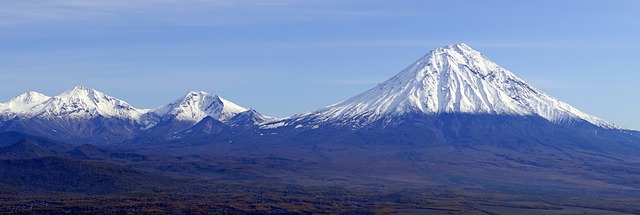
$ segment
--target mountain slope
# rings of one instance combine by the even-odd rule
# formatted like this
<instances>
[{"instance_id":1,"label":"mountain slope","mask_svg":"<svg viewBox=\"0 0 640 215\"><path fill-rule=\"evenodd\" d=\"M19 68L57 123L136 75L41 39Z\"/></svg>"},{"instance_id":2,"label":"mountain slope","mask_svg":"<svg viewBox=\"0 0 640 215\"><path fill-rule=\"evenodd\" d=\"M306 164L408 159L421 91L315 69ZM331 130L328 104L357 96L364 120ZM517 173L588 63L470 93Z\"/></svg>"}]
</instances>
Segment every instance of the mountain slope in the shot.
<instances>
[{"instance_id":1,"label":"mountain slope","mask_svg":"<svg viewBox=\"0 0 640 215\"><path fill-rule=\"evenodd\" d=\"M52 156L57 154L56 152L46 149L40 146L32 140L25 139L6 147L0 148L0 159L28 159L48 156Z\"/></svg>"},{"instance_id":2,"label":"mountain slope","mask_svg":"<svg viewBox=\"0 0 640 215\"><path fill-rule=\"evenodd\" d=\"M419 113L429 114L450 113L458 113L527 116L540 116L554 123L568 123L583 120L595 125L606 128L616 128L612 124L584 113L569 105L548 95L525 82L509 71L501 67L465 44L457 44L436 49L418 60L395 76L367 91L337 104L309 113L293 116L294 120L304 119L313 123L331 122L361 126L373 123L388 116Z\"/></svg>"},{"instance_id":3,"label":"mountain slope","mask_svg":"<svg viewBox=\"0 0 640 215\"><path fill-rule=\"evenodd\" d=\"M14 131L8 132L0 132L0 147L7 147L13 145L18 142L27 140L47 150L58 153L62 153L72 149L72 146L66 143L52 140L44 137L36 136Z\"/></svg>"}]
</instances>

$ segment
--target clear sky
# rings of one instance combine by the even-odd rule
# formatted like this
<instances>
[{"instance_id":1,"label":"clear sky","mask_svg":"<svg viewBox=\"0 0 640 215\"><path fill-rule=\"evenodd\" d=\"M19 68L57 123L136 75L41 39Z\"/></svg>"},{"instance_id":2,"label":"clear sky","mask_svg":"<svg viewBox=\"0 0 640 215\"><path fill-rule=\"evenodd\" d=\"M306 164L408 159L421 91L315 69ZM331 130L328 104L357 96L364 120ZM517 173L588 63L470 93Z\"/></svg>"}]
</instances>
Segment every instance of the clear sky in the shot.
<instances>
[{"instance_id":1,"label":"clear sky","mask_svg":"<svg viewBox=\"0 0 640 215\"><path fill-rule=\"evenodd\" d=\"M52 96L78 85L90 87L124 100L139 108L153 108L167 103L194 89L216 93L242 106L253 108L264 114L281 117L312 110L341 101L368 89L394 75L431 50L449 44L464 42L533 85L583 111L627 128L640 129L640 73L637 63L640 59L640 1L630 0L513 0L496 1L364 0L360 1L326 0L112 0L98 1L70 0L0 0L0 102L27 91L36 91Z\"/></svg>"}]
</instances>

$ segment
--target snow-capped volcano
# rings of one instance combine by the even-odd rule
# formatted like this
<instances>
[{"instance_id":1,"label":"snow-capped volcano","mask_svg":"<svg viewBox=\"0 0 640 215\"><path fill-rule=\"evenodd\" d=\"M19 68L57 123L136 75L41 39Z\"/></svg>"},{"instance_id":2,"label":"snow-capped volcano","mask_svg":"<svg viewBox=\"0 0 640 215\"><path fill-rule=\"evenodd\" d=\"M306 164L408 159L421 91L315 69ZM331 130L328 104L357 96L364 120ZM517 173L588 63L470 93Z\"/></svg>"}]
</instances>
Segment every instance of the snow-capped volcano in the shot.
<instances>
[{"instance_id":1,"label":"snow-capped volcano","mask_svg":"<svg viewBox=\"0 0 640 215\"><path fill-rule=\"evenodd\" d=\"M184 96L166 105L160 107L150 112L165 119L167 117L183 121L197 122L208 116L210 116L219 121L226 121L231 118L240 113L249 110L249 109L242 107L223 98L215 94L199 91L200 92L191 91Z\"/></svg>"},{"instance_id":2,"label":"snow-capped volcano","mask_svg":"<svg viewBox=\"0 0 640 215\"><path fill-rule=\"evenodd\" d=\"M121 100L104 94L96 90L79 86L77 86L72 89L64 92L57 96L52 97L33 107L28 115L42 117L48 117L65 116L83 118L91 118L97 116L109 118L130 119L135 121L139 121L141 115L148 111L146 110L138 109Z\"/></svg>"},{"instance_id":3,"label":"snow-capped volcano","mask_svg":"<svg viewBox=\"0 0 640 215\"><path fill-rule=\"evenodd\" d=\"M574 120L584 120L600 127L613 128L612 124L584 113L569 105L550 96L530 85L506 69L501 67L464 43L437 48L418 60L398 74L373 88L365 92L340 103L309 113L292 117L295 119L306 118L318 123L322 122L357 123L361 125L373 122L383 117L413 113L435 114L440 113L458 113L525 116L536 115L544 118L554 123L570 122Z\"/></svg>"}]
</instances>

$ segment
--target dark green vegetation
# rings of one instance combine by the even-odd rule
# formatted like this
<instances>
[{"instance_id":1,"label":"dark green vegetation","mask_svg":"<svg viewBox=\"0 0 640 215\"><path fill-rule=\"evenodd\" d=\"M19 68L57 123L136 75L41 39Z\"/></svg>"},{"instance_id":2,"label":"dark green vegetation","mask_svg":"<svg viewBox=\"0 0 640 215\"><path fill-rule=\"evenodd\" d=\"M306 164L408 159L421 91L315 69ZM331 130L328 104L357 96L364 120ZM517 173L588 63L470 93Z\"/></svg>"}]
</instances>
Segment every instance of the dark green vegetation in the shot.
<instances>
[{"instance_id":1,"label":"dark green vegetation","mask_svg":"<svg viewBox=\"0 0 640 215\"><path fill-rule=\"evenodd\" d=\"M421 214L591 214L640 213L640 159L633 155L613 154L598 149L530 144L526 147L508 147L498 144L412 144L410 140L397 144L367 142L345 136L343 140L332 142L320 142L309 136L308 142L268 137L279 141L267 142L244 133L245 142L227 139L223 136L202 141L190 140L159 143L151 146L147 144L125 144L97 147L87 144L75 146L14 132L0 134L3 140L0 146L0 213L28 213L44 214L55 213L199 213L222 214L269 213L283 214L292 213Z\"/></svg>"}]
</instances>

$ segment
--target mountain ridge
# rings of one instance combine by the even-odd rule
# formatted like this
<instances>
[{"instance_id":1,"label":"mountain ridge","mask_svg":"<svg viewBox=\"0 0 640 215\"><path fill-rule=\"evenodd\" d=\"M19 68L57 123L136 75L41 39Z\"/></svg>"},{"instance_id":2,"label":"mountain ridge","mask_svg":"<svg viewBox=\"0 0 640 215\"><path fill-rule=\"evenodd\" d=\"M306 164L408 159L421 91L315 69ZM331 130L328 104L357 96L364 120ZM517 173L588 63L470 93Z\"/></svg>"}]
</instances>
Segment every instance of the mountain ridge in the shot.
<instances>
[{"instance_id":1,"label":"mountain ridge","mask_svg":"<svg viewBox=\"0 0 640 215\"><path fill-rule=\"evenodd\" d=\"M194 124L207 116L210 116L222 121L226 121L243 112L248 111L255 112L255 110L242 107L216 94L209 93L202 91L192 91L168 104L152 109L142 109L134 107L124 101L108 95L94 89L81 86L77 86L56 96L50 97L38 92L30 91L17 96L4 103L0 103L0 113L6 116L18 116L26 118L39 117L47 117L67 115L72 115L89 118L99 116L127 119L139 121L147 115L153 114L157 117L172 117L184 121L190 121ZM274 118L261 115L261 119L267 120ZM199 96L203 100L197 99ZM124 109L120 111L117 109Z\"/></svg>"},{"instance_id":2,"label":"mountain ridge","mask_svg":"<svg viewBox=\"0 0 640 215\"><path fill-rule=\"evenodd\" d=\"M141 136L159 136L172 137L174 133L180 132L188 129L207 117L212 117L213 119L232 126L256 126L261 123L275 119L263 115L252 109L245 108L225 99L218 95L201 91L192 91L166 105L153 109L141 109L134 107L126 102L93 89L81 86L77 86L56 96L51 97L35 92L24 93L4 103L0 103L0 131L20 131L67 141L92 141L114 143Z\"/></svg>"}]
</instances>

